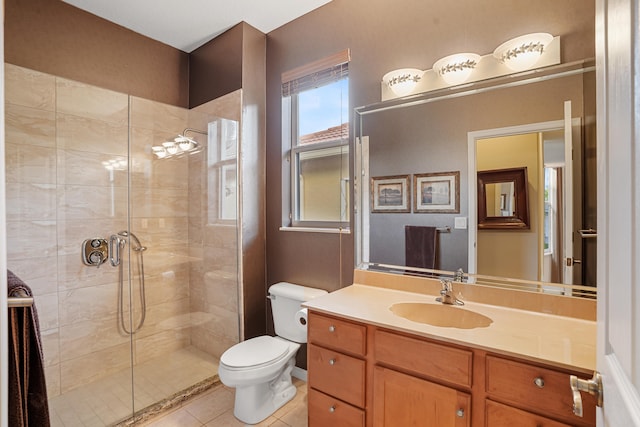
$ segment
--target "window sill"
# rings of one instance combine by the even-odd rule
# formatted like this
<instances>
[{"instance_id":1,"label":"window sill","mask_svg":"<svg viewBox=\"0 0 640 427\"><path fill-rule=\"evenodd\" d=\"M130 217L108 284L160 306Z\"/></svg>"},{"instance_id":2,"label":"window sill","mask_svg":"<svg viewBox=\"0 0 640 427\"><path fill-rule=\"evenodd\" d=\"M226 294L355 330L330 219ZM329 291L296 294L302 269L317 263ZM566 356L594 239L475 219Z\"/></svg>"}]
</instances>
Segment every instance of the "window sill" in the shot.
<instances>
[{"instance_id":1,"label":"window sill","mask_svg":"<svg viewBox=\"0 0 640 427\"><path fill-rule=\"evenodd\" d=\"M335 234L350 234L350 229L346 228L345 229L333 228L326 228L304 227L294 227L288 226L286 227L284 226L279 228L279 231L294 232L322 233Z\"/></svg>"}]
</instances>

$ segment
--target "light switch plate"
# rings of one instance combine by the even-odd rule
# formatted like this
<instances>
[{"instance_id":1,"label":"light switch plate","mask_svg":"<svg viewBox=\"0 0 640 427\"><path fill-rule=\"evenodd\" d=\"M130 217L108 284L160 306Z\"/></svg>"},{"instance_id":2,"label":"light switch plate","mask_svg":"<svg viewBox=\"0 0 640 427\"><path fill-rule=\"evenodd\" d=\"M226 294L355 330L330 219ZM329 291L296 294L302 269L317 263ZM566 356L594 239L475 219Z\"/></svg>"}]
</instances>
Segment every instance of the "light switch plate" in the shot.
<instances>
[{"instance_id":1,"label":"light switch plate","mask_svg":"<svg viewBox=\"0 0 640 427\"><path fill-rule=\"evenodd\" d=\"M454 228L457 229L467 229L467 217L456 217L454 220Z\"/></svg>"}]
</instances>

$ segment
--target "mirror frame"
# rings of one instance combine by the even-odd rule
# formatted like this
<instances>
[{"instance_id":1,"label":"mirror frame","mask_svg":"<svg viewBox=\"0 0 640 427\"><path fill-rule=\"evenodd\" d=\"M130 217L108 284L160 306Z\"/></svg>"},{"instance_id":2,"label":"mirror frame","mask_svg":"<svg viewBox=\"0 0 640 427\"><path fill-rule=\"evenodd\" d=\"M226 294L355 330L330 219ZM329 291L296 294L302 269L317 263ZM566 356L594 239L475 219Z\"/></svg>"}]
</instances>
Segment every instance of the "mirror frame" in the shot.
<instances>
[{"instance_id":1,"label":"mirror frame","mask_svg":"<svg viewBox=\"0 0 640 427\"><path fill-rule=\"evenodd\" d=\"M477 191L478 229L520 229L518 230L530 229L528 202L528 194L527 167L514 168L494 170L480 171L477 172ZM513 182L515 192L515 210L513 216L488 216L486 206L486 191L485 186L488 184L503 183L504 182Z\"/></svg>"}]
</instances>

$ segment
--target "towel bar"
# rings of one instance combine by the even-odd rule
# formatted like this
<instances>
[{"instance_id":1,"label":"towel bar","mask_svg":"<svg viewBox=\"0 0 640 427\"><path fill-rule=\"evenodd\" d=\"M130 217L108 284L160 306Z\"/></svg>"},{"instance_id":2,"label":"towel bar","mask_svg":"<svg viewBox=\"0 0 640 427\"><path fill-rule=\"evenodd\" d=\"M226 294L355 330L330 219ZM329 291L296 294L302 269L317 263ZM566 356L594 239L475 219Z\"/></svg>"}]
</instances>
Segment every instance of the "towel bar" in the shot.
<instances>
[{"instance_id":1,"label":"towel bar","mask_svg":"<svg viewBox=\"0 0 640 427\"><path fill-rule=\"evenodd\" d=\"M28 296L25 292L20 291L16 292L14 290L14 296L9 296L7 300L7 305L9 308L16 307L31 307L33 304L33 297Z\"/></svg>"},{"instance_id":2,"label":"towel bar","mask_svg":"<svg viewBox=\"0 0 640 427\"><path fill-rule=\"evenodd\" d=\"M8 308L23 307L31 307L33 304L33 298L31 297L9 297L8 300Z\"/></svg>"}]
</instances>

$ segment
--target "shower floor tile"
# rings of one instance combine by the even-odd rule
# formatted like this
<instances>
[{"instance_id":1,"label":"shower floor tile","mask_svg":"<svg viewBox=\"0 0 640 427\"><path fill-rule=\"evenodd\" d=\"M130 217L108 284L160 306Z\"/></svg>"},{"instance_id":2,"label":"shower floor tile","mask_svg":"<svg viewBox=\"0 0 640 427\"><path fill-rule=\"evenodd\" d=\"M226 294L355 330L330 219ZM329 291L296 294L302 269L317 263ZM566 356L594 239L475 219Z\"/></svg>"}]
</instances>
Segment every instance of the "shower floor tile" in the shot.
<instances>
[{"instance_id":1,"label":"shower floor tile","mask_svg":"<svg viewBox=\"0 0 640 427\"><path fill-rule=\"evenodd\" d=\"M170 354L134 366L133 381L135 388L135 399L132 403L132 377L129 368L93 383L85 385L58 396L49 399L50 418L52 427L103 427L112 425L131 416L133 412L142 409L207 378L217 374L218 364L215 358L193 347L186 347Z\"/></svg>"}]
</instances>

